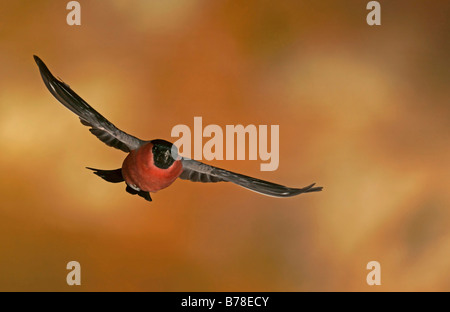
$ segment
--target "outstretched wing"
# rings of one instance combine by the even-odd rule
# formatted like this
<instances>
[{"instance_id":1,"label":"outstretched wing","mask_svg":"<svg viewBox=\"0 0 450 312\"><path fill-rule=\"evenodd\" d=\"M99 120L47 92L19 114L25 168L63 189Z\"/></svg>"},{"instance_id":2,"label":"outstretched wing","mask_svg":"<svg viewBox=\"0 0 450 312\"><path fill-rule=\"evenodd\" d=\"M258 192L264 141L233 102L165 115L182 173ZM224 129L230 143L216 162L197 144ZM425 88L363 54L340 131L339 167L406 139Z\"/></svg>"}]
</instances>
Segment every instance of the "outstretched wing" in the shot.
<instances>
[{"instance_id":1,"label":"outstretched wing","mask_svg":"<svg viewBox=\"0 0 450 312\"><path fill-rule=\"evenodd\" d=\"M303 188L291 188L281 185L262 180L236 173L212 166L194 160L182 158L183 171L180 177L181 179L188 180L195 182L219 182L223 181L227 182L231 182L252 191L266 195L276 197L289 197L301 194L302 193L322 191L322 187L313 187L315 183Z\"/></svg>"},{"instance_id":2,"label":"outstretched wing","mask_svg":"<svg viewBox=\"0 0 450 312\"><path fill-rule=\"evenodd\" d=\"M137 138L122 131L117 128L87 103L79 96L66 84L53 76L42 60L38 56L33 56L39 68L43 80L48 89L55 98L66 107L79 116L80 120L83 125L91 127L90 132L100 139L103 142L109 146L119 149L125 152L129 152L140 147L145 142Z\"/></svg>"}]
</instances>

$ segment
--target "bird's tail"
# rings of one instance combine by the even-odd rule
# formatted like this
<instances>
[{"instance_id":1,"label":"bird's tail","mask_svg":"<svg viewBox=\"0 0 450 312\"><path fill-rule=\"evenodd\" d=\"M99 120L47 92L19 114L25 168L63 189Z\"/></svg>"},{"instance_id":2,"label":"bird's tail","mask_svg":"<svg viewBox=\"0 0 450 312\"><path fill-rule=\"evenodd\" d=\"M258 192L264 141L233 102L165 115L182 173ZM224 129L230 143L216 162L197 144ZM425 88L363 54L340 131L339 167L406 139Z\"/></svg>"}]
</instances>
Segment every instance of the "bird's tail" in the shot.
<instances>
[{"instance_id":1,"label":"bird's tail","mask_svg":"<svg viewBox=\"0 0 450 312\"><path fill-rule=\"evenodd\" d=\"M92 172L106 181L113 183L117 183L125 181L124 180L120 167L119 169L111 170L103 170L86 167L86 168L95 172Z\"/></svg>"}]
</instances>

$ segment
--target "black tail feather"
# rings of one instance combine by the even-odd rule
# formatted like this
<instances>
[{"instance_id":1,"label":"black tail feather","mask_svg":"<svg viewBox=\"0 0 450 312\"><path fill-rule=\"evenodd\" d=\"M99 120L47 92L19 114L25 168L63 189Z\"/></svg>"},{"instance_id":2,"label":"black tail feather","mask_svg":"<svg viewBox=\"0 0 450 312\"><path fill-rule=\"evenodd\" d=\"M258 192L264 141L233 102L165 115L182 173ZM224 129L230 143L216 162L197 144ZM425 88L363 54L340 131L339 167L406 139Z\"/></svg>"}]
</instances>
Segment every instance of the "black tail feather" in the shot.
<instances>
[{"instance_id":1,"label":"black tail feather","mask_svg":"<svg viewBox=\"0 0 450 312\"><path fill-rule=\"evenodd\" d=\"M122 174L121 169L109 170L103 170L86 167L86 168L95 172L92 172L106 181L108 182L115 183L124 182L124 179ZM143 191L138 191L134 189L127 185L126 190L129 193L133 195L137 195L151 202L152 200L149 192Z\"/></svg>"},{"instance_id":2,"label":"black tail feather","mask_svg":"<svg viewBox=\"0 0 450 312\"><path fill-rule=\"evenodd\" d=\"M121 169L109 170L103 170L86 167L86 168L95 172L92 172L106 181L113 183L117 183L125 181L122 175Z\"/></svg>"}]
</instances>

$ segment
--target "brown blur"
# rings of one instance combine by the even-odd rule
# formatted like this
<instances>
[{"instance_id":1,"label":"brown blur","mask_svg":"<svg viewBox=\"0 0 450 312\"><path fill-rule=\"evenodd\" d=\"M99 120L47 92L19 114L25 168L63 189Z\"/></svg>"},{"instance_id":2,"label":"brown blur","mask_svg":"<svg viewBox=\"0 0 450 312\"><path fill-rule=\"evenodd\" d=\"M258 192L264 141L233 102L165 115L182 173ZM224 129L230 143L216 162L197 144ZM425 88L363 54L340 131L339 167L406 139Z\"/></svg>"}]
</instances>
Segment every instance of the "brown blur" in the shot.
<instances>
[{"instance_id":1,"label":"brown blur","mask_svg":"<svg viewBox=\"0 0 450 312\"><path fill-rule=\"evenodd\" d=\"M0 5L0 170L1 174L0 241L0 290L39 291L372 291L450 291L450 98L449 87L450 3L446 1L381 1L381 26L366 25L366 1L175 1L81 1L81 26L66 25L66 1L3 1ZM177 124L193 125L193 116L203 116L203 124L280 124L280 167L274 172L259 172L260 161L215 161L211 164L298 188L316 181L325 191L286 199L265 197L226 183L209 185L180 181L153 195L152 203L126 193L124 184L108 184L84 168L118 169L126 155L99 142L78 119L51 96L41 79L32 54L40 56L55 75L60 77L89 103L120 128L143 139L159 138L174 141L169 132ZM66 285L66 264L73 259L81 263L81 286ZM381 286L366 285L367 263L373 259L381 263Z\"/></svg>"}]
</instances>

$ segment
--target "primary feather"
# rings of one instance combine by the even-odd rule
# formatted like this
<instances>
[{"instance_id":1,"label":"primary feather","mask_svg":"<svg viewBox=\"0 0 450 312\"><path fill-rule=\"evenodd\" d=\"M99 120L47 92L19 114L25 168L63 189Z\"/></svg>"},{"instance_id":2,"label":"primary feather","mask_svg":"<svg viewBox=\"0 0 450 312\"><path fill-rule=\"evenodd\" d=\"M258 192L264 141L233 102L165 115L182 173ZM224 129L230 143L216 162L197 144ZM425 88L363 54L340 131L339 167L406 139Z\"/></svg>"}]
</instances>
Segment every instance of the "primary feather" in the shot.
<instances>
[{"instance_id":1,"label":"primary feather","mask_svg":"<svg viewBox=\"0 0 450 312\"><path fill-rule=\"evenodd\" d=\"M80 120L83 125L91 127L90 132L106 144L126 152L137 149L145 142L120 130L94 109L71 89L67 84L53 76L43 61L38 56L33 56L39 68L43 80L48 89L55 98L66 107L80 117Z\"/></svg>"}]
</instances>

